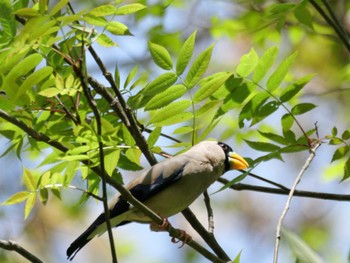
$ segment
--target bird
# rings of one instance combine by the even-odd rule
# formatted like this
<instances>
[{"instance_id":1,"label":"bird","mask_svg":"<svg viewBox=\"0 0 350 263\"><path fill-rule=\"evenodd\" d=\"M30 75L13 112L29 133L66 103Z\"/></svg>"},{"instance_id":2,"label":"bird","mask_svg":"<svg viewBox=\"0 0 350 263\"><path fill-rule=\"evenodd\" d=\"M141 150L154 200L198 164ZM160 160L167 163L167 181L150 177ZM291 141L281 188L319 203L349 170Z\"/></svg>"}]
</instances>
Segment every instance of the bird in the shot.
<instances>
[{"instance_id":1,"label":"bird","mask_svg":"<svg viewBox=\"0 0 350 263\"><path fill-rule=\"evenodd\" d=\"M231 147L222 142L212 141L203 141L195 145L185 152L160 162L145 170L137 177L126 186L133 196L163 218L167 218L179 213L189 206L193 202L213 183L222 175L229 170L244 170L249 166L246 160L238 154L233 151ZM110 221L112 226L118 227L131 222L146 223L152 224L152 220L132 205L119 194L116 194L109 202ZM107 231L105 220L105 214L101 213L96 219L69 247L66 252L68 260L72 260L76 254L81 249L94 237L102 234Z\"/></svg>"}]
</instances>

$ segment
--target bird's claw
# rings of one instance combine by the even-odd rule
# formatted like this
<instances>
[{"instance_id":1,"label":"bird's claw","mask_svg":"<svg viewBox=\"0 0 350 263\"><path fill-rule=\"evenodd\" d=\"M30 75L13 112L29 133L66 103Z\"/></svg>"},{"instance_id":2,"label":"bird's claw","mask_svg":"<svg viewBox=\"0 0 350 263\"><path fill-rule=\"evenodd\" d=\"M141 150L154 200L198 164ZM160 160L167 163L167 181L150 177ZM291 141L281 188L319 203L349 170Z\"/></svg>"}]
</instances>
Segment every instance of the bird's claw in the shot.
<instances>
[{"instance_id":1,"label":"bird's claw","mask_svg":"<svg viewBox=\"0 0 350 263\"><path fill-rule=\"evenodd\" d=\"M193 238L189 235L183 230L179 230L180 232L180 236L176 238L178 239L177 241L175 237L172 237L171 241L174 243L180 243L178 242L182 241L182 244L178 247L181 248L184 246L184 245L189 243L192 239Z\"/></svg>"}]
</instances>

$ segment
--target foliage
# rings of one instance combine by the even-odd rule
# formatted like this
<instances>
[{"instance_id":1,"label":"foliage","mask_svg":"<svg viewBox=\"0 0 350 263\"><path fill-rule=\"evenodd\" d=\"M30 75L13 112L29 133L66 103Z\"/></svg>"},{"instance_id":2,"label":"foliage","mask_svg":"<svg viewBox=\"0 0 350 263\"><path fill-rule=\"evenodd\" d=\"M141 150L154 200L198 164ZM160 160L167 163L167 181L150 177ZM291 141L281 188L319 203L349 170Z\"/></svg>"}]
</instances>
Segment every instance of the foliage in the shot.
<instances>
[{"instance_id":1,"label":"foliage","mask_svg":"<svg viewBox=\"0 0 350 263\"><path fill-rule=\"evenodd\" d=\"M272 159L285 160L296 152L309 151L315 143L322 140L338 147L334 152L331 162L341 162L343 166L342 182L350 177L349 133L348 129L338 135L338 128L334 127L328 136L319 139L317 124L303 125L298 118L318 107L313 102L299 100L304 88L313 78L315 72L296 77L293 73L293 67L300 56L296 51L287 56L275 45L261 52L253 48L243 55L234 70L209 71L216 44L199 45L201 39L197 30L193 30L185 37L168 34L162 38L156 35L156 27L148 34L148 63L155 69L153 74L136 65L130 70L114 64L114 75L108 72L96 49L111 52L122 38L134 38L133 30L125 21L132 16L139 24L149 16L162 17L166 9L166 4L149 5L146 1L105 4L75 12L67 0L57 1L54 6L42 0L32 5L27 1L12 2L5 0L0 3L1 17L0 52L0 134L11 141L8 148L3 150L2 157L14 150L20 160L25 152L50 152L42 161L35 172L23 167L23 180L25 189L12 195L2 205L11 205L25 201L24 218L29 216L38 197L46 205L50 193L60 198L62 189L74 185L74 179L80 176L87 182L86 193L99 195L100 185L103 176L93 169L103 164L107 175L122 184L123 180L120 170L142 170L141 157L143 153L150 163L153 155L164 152L159 142L161 137L166 136L171 139L168 147L187 147L217 134L216 129L223 126L228 116L237 116L236 127L248 146L263 155L249 162L253 168ZM260 6L236 19L221 19L212 16L211 34L216 37L224 35L233 37L244 22L248 29L258 29L254 37L257 43L264 43L266 34L271 36L289 26L303 34L311 33L316 35L321 31L329 31L330 27L315 21L316 11L310 7L310 1L274 3L264 9ZM281 114L279 127L272 128L264 125L264 120ZM98 66L102 74L96 77L89 71L92 63ZM297 39L297 32L289 29L290 39ZM289 242L297 242L294 236L286 232ZM100 142L103 146L104 159L99 153ZM245 175L233 180L230 185L244 179ZM101 81L101 75L105 77L109 85ZM252 137L246 128L256 131ZM89 195L85 194L80 202L86 201ZM240 253L234 261L239 262ZM92 61L87 57L88 52L92 57Z\"/></svg>"}]
</instances>

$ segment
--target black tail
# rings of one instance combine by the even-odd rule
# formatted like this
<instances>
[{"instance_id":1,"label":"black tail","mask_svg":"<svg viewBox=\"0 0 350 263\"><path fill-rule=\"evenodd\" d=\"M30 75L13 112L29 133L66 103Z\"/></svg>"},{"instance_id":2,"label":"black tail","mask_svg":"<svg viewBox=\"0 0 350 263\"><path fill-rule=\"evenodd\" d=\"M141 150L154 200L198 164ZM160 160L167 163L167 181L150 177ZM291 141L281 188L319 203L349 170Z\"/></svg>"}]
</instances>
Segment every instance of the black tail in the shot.
<instances>
[{"instance_id":1,"label":"black tail","mask_svg":"<svg viewBox=\"0 0 350 263\"><path fill-rule=\"evenodd\" d=\"M90 236L93 232L100 224L104 222L104 214L101 214L88 228L88 229L81 234L68 248L66 253L69 260L72 260L80 249L84 247L93 237Z\"/></svg>"}]
</instances>

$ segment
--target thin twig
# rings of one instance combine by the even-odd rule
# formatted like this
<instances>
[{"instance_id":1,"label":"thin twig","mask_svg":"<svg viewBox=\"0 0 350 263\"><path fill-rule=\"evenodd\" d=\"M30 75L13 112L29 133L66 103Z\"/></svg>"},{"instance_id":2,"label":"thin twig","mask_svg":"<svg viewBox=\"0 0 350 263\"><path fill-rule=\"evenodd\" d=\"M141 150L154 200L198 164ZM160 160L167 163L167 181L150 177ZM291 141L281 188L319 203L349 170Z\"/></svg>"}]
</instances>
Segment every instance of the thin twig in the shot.
<instances>
[{"instance_id":1,"label":"thin twig","mask_svg":"<svg viewBox=\"0 0 350 263\"><path fill-rule=\"evenodd\" d=\"M225 262L230 261L230 257L225 252L217 241L213 233L209 233L207 230L201 223L197 218L193 212L188 208L186 208L186 209L182 211L182 214L191 225L196 232L200 235L207 244L215 253L220 259L225 260Z\"/></svg>"},{"instance_id":2,"label":"thin twig","mask_svg":"<svg viewBox=\"0 0 350 263\"><path fill-rule=\"evenodd\" d=\"M325 20L335 31L340 39L343 43L346 49L350 52L350 43L348 35L345 32L345 31L341 28L340 23L339 26L335 23L338 23L337 21L335 22L330 18L322 8L318 5L317 1L313 0L310 0L310 2L319 13ZM332 13L331 16L333 16Z\"/></svg>"},{"instance_id":3,"label":"thin twig","mask_svg":"<svg viewBox=\"0 0 350 263\"><path fill-rule=\"evenodd\" d=\"M93 112L96 121L98 142L99 148L99 155L101 171L100 175L102 179L102 190L104 211L107 230L111 252L112 260L113 263L117 263L118 262L113 238L112 227L110 219L110 211L108 205L108 201L106 181L106 175L104 161L104 153L103 148L104 148L102 140L102 126L101 117L95 101L91 93L87 84L86 83L84 74L82 71L81 67L77 67L73 63L73 69L79 78L81 84L83 88L83 92L88 102L89 106ZM78 64L81 65L81 63Z\"/></svg>"},{"instance_id":4,"label":"thin twig","mask_svg":"<svg viewBox=\"0 0 350 263\"><path fill-rule=\"evenodd\" d=\"M212 208L210 203L210 199L209 195L207 191L206 191L203 193L204 197L204 203L205 203L208 215L208 232L212 234L214 233L214 217Z\"/></svg>"},{"instance_id":5,"label":"thin twig","mask_svg":"<svg viewBox=\"0 0 350 263\"><path fill-rule=\"evenodd\" d=\"M289 209L295 190L306 170L307 170L315 156L317 148L322 144L319 142L313 146L314 147L310 149L310 154L304 165L298 175L294 182L294 183L289 193L287 201L280 217L278 221L278 223L276 227L276 236L274 253L274 257L273 262L276 263L278 262L278 257L280 242L281 229L283 221Z\"/></svg>"},{"instance_id":6,"label":"thin twig","mask_svg":"<svg viewBox=\"0 0 350 263\"><path fill-rule=\"evenodd\" d=\"M350 200L350 195L342 194L338 194L318 192L307 191L299 190L295 190L294 195L296 197L301 197L318 199L334 201L340 201L349 202ZM291 189L287 188L285 189L287 190L260 186L246 184L238 183L237 184L231 185L229 188L233 190L240 191L248 190L249 191L260 192L264 193L273 194L288 195ZM219 178L217 181L225 185L226 184L230 182L230 181L224 178Z\"/></svg>"},{"instance_id":7,"label":"thin twig","mask_svg":"<svg viewBox=\"0 0 350 263\"><path fill-rule=\"evenodd\" d=\"M30 252L22 247L17 242L9 240L0 240L0 247L7 250L14 251L18 253L28 260L33 263L43 263L43 261L38 258Z\"/></svg>"}]
</instances>

